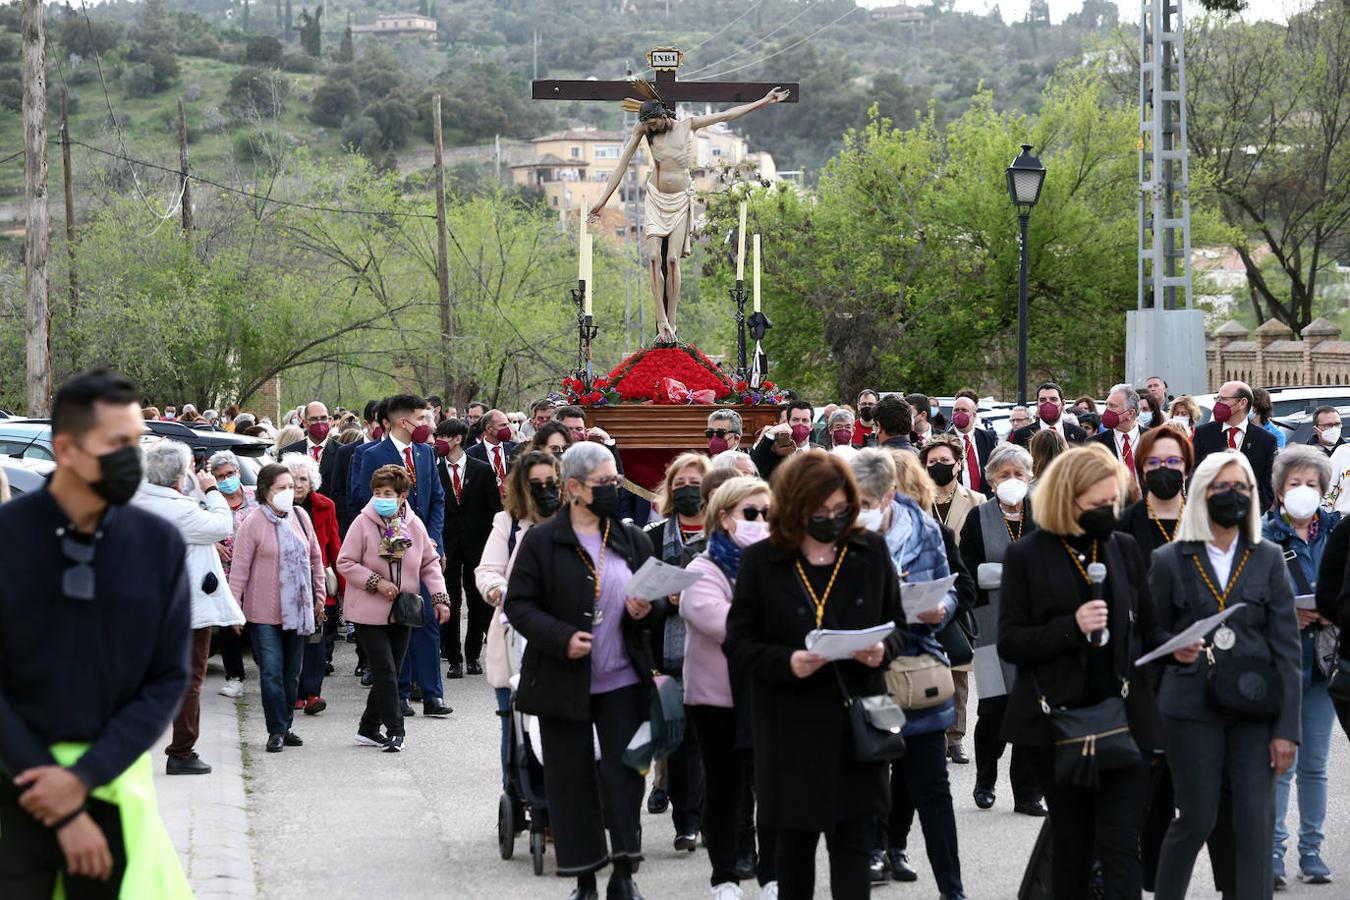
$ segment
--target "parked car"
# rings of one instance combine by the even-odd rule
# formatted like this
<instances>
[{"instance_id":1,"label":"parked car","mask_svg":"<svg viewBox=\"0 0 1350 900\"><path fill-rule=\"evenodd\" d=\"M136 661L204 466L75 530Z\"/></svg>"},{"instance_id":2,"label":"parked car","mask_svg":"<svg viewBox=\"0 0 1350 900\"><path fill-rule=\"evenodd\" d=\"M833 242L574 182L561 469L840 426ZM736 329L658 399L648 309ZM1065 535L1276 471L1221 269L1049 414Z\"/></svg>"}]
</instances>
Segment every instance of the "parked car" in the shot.
<instances>
[{"instance_id":1,"label":"parked car","mask_svg":"<svg viewBox=\"0 0 1350 900\"><path fill-rule=\"evenodd\" d=\"M1310 413L1319 406L1329 405L1339 407L1350 404L1350 385L1324 385L1320 386L1277 386L1264 388L1271 394L1273 415L1271 419L1276 421L1303 413ZM1201 424L1210 421L1216 393L1191 395L1201 409Z\"/></svg>"},{"instance_id":2,"label":"parked car","mask_svg":"<svg viewBox=\"0 0 1350 900\"><path fill-rule=\"evenodd\" d=\"M7 456L0 456L0 466L9 482L11 493L15 496L40 490L46 479L55 468L55 463L49 460L30 458L15 458Z\"/></svg>"},{"instance_id":3,"label":"parked car","mask_svg":"<svg viewBox=\"0 0 1350 900\"><path fill-rule=\"evenodd\" d=\"M1283 417L1276 417L1272 421L1285 432L1286 440L1286 446L1297 443L1306 444L1313 440L1314 423L1311 411L1297 413ZM1342 437L1350 441L1350 405L1337 405L1336 407L1342 419Z\"/></svg>"}]
</instances>

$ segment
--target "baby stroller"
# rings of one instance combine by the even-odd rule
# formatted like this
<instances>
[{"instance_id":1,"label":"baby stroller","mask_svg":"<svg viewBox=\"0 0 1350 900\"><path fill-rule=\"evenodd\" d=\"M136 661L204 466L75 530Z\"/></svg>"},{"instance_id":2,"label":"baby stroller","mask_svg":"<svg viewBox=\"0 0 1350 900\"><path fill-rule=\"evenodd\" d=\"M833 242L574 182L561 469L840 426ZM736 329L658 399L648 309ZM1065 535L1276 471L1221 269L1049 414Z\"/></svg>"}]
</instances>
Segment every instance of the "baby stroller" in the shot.
<instances>
[{"instance_id":1,"label":"baby stroller","mask_svg":"<svg viewBox=\"0 0 1350 900\"><path fill-rule=\"evenodd\" d=\"M542 875L548 823L547 804L543 786L542 743L539 737L537 720L517 710L515 706L515 690L518 685L525 641L503 617L512 695L509 709L498 714L507 718L509 743L506 786L499 800L497 832L500 857L504 860L513 858L516 836L528 831L534 872L536 876Z\"/></svg>"}]
</instances>

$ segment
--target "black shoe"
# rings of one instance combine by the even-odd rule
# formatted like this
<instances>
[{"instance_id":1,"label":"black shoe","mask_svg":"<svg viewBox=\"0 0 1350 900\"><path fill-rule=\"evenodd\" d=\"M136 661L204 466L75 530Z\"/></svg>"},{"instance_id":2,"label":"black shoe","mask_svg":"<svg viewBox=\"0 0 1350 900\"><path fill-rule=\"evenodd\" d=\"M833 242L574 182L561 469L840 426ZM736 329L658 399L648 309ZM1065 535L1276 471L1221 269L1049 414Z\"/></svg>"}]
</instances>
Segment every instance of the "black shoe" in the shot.
<instances>
[{"instance_id":1,"label":"black shoe","mask_svg":"<svg viewBox=\"0 0 1350 900\"><path fill-rule=\"evenodd\" d=\"M358 729L355 738L356 743L363 746L378 747L382 748L388 746L389 739L382 734L377 727L373 732L369 732Z\"/></svg>"},{"instance_id":2,"label":"black shoe","mask_svg":"<svg viewBox=\"0 0 1350 900\"><path fill-rule=\"evenodd\" d=\"M633 881L630 877L611 877L607 885L606 900L644 900Z\"/></svg>"},{"instance_id":3,"label":"black shoe","mask_svg":"<svg viewBox=\"0 0 1350 900\"><path fill-rule=\"evenodd\" d=\"M418 702L423 700L424 696L421 686L417 684L412 685L410 699L413 702Z\"/></svg>"},{"instance_id":4,"label":"black shoe","mask_svg":"<svg viewBox=\"0 0 1350 900\"><path fill-rule=\"evenodd\" d=\"M968 764L970 761L961 744L953 744L948 747L948 758L953 764L964 765Z\"/></svg>"},{"instance_id":5,"label":"black shoe","mask_svg":"<svg viewBox=\"0 0 1350 900\"><path fill-rule=\"evenodd\" d=\"M282 752L284 745L284 735L280 734L275 734L268 737L265 750L270 753L277 753Z\"/></svg>"},{"instance_id":6,"label":"black shoe","mask_svg":"<svg viewBox=\"0 0 1350 900\"><path fill-rule=\"evenodd\" d=\"M325 675L330 676L334 674L335 670L334 665L330 662L325 662Z\"/></svg>"},{"instance_id":7,"label":"black shoe","mask_svg":"<svg viewBox=\"0 0 1350 900\"><path fill-rule=\"evenodd\" d=\"M450 663L447 668L446 677L450 679L462 679L464 676L464 668L462 663Z\"/></svg>"},{"instance_id":8,"label":"black shoe","mask_svg":"<svg viewBox=\"0 0 1350 900\"><path fill-rule=\"evenodd\" d=\"M405 743L405 739L403 735L396 735L389 737L383 751L381 752L390 753L401 753L404 749Z\"/></svg>"},{"instance_id":9,"label":"black shoe","mask_svg":"<svg viewBox=\"0 0 1350 900\"><path fill-rule=\"evenodd\" d=\"M890 872L885 853L880 850L874 850L871 855L869 866L869 876L871 884L883 884L890 880Z\"/></svg>"},{"instance_id":10,"label":"black shoe","mask_svg":"<svg viewBox=\"0 0 1350 900\"><path fill-rule=\"evenodd\" d=\"M430 717L441 717L449 715L453 712L453 709L439 698L431 698L423 703L423 715Z\"/></svg>"},{"instance_id":11,"label":"black shoe","mask_svg":"<svg viewBox=\"0 0 1350 900\"><path fill-rule=\"evenodd\" d=\"M405 718L415 716L415 712L411 702L408 700L400 700L401 709L401 713Z\"/></svg>"},{"instance_id":12,"label":"black shoe","mask_svg":"<svg viewBox=\"0 0 1350 900\"><path fill-rule=\"evenodd\" d=\"M200 759L196 753L192 753L188 758L168 757L166 764L166 775L200 775L209 774L212 770L211 766Z\"/></svg>"},{"instance_id":13,"label":"black shoe","mask_svg":"<svg viewBox=\"0 0 1350 900\"><path fill-rule=\"evenodd\" d=\"M598 891L594 888L581 889L576 887L569 896L568 900L599 900Z\"/></svg>"},{"instance_id":14,"label":"black shoe","mask_svg":"<svg viewBox=\"0 0 1350 900\"><path fill-rule=\"evenodd\" d=\"M995 802L995 792L991 789L982 788L976 787L973 793L973 796L977 807L982 810L986 810L992 808Z\"/></svg>"},{"instance_id":15,"label":"black shoe","mask_svg":"<svg viewBox=\"0 0 1350 900\"><path fill-rule=\"evenodd\" d=\"M477 660L466 662L465 670L467 675L482 675L484 671Z\"/></svg>"},{"instance_id":16,"label":"black shoe","mask_svg":"<svg viewBox=\"0 0 1350 900\"><path fill-rule=\"evenodd\" d=\"M358 663L355 668L353 673L355 676L362 677L367 673L367 669L363 664Z\"/></svg>"},{"instance_id":17,"label":"black shoe","mask_svg":"<svg viewBox=\"0 0 1350 900\"><path fill-rule=\"evenodd\" d=\"M957 893L951 894L943 893L939 895L939 900L967 900L965 893Z\"/></svg>"},{"instance_id":18,"label":"black shoe","mask_svg":"<svg viewBox=\"0 0 1350 900\"><path fill-rule=\"evenodd\" d=\"M676 834L673 844L675 851L695 852L697 848L697 835L690 833Z\"/></svg>"},{"instance_id":19,"label":"black shoe","mask_svg":"<svg viewBox=\"0 0 1350 900\"><path fill-rule=\"evenodd\" d=\"M649 796L647 802L647 810L649 814L658 815L667 811L669 807L669 798L667 792L663 789L654 787Z\"/></svg>"},{"instance_id":20,"label":"black shoe","mask_svg":"<svg viewBox=\"0 0 1350 900\"><path fill-rule=\"evenodd\" d=\"M298 747L303 746L303 740L292 731L287 731L283 737L284 744L289 747Z\"/></svg>"},{"instance_id":21,"label":"black shoe","mask_svg":"<svg viewBox=\"0 0 1350 900\"><path fill-rule=\"evenodd\" d=\"M913 882L918 880L918 873L909 862L905 850L893 848L887 851L886 856L894 880L901 882Z\"/></svg>"},{"instance_id":22,"label":"black shoe","mask_svg":"<svg viewBox=\"0 0 1350 900\"><path fill-rule=\"evenodd\" d=\"M1044 817L1048 815L1048 810L1040 800L1014 802L1014 812L1033 817Z\"/></svg>"},{"instance_id":23,"label":"black shoe","mask_svg":"<svg viewBox=\"0 0 1350 900\"><path fill-rule=\"evenodd\" d=\"M368 670L361 674L360 679L360 683L362 687L368 688L373 685L373 673Z\"/></svg>"},{"instance_id":24,"label":"black shoe","mask_svg":"<svg viewBox=\"0 0 1350 900\"><path fill-rule=\"evenodd\" d=\"M734 871L737 878L742 881L748 881L755 877L757 868L757 854L753 850L746 855L739 857L735 864Z\"/></svg>"}]
</instances>

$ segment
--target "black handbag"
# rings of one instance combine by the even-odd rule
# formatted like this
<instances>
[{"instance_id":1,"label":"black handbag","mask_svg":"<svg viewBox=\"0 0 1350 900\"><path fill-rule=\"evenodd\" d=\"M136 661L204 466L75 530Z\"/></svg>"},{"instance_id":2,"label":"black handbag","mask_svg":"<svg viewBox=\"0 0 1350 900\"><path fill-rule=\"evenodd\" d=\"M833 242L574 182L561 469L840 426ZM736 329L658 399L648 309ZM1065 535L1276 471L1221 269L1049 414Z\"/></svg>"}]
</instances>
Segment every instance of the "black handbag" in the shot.
<instances>
[{"instance_id":1,"label":"black handbag","mask_svg":"<svg viewBox=\"0 0 1350 900\"><path fill-rule=\"evenodd\" d=\"M837 668L831 664L839 685L851 734L854 760L863 763L889 762L904 755L906 748L905 741L901 733L905 720L904 712L886 695L852 696L847 690Z\"/></svg>"},{"instance_id":2,"label":"black handbag","mask_svg":"<svg viewBox=\"0 0 1350 900\"><path fill-rule=\"evenodd\" d=\"M404 625L414 629L423 627L424 621L424 606L420 595L408 592L399 592L393 600L387 620L389 625ZM396 585L401 584L401 560L389 560L390 580Z\"/></svg>"},{"instance_id":3,"label":"black handbag","mask_svg":"<svg viewBox=\"0 0 1350 900\"><path fill-rule=\"evenodd\" d=\"M969 616L969 611L959 610L936 636L944 650L952 667L970 664L973 660L973 648L969 634L962 620Z\"/></svg>"},{"instance_id":4,"label":"black handbag","mask_svg":"<svg viewBox=\"0 0 1350 900\"><path fill-rule=\"evenodd\" d=\"M1273 662L1253 657L1237 656L1223 651L1222 661L1216 660L1213 646L1205 649L1208 664L1207 681L1207 695L1210 703L1220 711L1248 721L1272 721L1279 715L1282 696L1281 677Z\"/></svg>"},{"instance_id":5,"label":"black handbag","mask_svg":"<svg viewBox=\"0 0 1350 900\"><path fill-rule=\"evenodd\" d=\"M1328 676L1328 693L1333 700L1345 703L1350 703L1350 660L1346 660L1337 653Z\"/></svg>"}]
</instances>

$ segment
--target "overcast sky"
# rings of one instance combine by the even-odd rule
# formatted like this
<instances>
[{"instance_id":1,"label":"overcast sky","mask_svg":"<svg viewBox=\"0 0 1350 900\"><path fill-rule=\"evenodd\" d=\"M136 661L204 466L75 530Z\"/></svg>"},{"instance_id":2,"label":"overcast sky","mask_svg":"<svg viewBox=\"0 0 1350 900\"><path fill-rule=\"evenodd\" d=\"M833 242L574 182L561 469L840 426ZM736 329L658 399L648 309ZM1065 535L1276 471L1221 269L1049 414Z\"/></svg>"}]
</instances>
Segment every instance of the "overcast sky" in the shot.
<instances>
[{"instance_id":1,"label":"overcast sky","mask_svg":"<svg viewBox=\"0 0 1350 900\"><path fill-rule=\"evenodd\" d=\"M1248 0L1248 7L1242 18L1252 21L1260 19L1285 20L1290 11L1296 11L1307 4L1306 0ZM957 10L981 13L986 12L997 3L1005 21L1010 22L1022 19L1028 6L1028 0L954 0ZM1082 0L1049 0L1052 21L1059 22L1067 15L1081 9ZM1141 11L1141 2L1119 2L1122 20L1137 21ZM1186 2L1182 2L1182 11L1184 16L1200 15L1204 12L1198 1ZM857 0L858 5L869 8L894 5L903 0ZM908 5L917 6L928 5L920 0L909 0Z\"/></svg>"}]
</instances>

